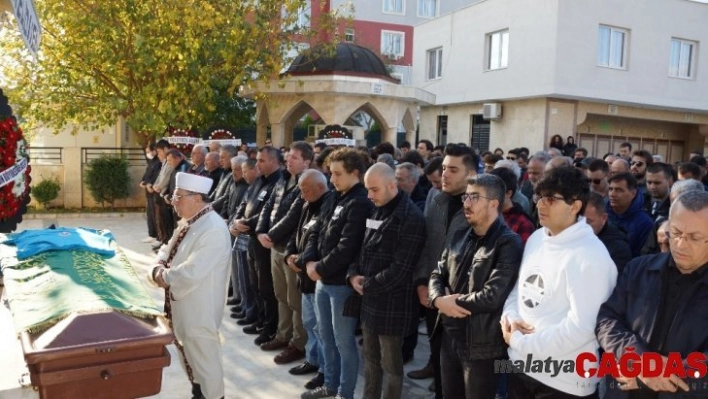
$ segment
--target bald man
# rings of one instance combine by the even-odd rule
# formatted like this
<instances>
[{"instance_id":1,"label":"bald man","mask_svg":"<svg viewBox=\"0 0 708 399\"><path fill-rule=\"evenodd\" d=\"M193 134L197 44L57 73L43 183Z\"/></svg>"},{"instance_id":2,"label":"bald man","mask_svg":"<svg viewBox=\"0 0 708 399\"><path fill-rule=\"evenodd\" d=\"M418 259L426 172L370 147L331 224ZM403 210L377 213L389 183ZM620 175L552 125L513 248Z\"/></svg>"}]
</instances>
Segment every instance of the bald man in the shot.
<instances>
[{"instance_id":1,"label":"bald man","mask_svg":"<svg viewBox=\"0 0 708 399\"><path fill-rule=\"evenodd\" d=\"M568 157L560 156L556 157L552 157L550 161L546 164L545 169L546 172L552 169L560 167L572 167L572 159Z\"/></svg>"},{"instance_id":2,"label":"bald man","mask_svg":"<svg viewBox=\"0 0 708 399\"><path fill-rule=\"evenodd\" d=\"M629 163L625 160L621 158L615 160L610 167L609 177L611 178L613 176L617 174L623 173L627 173L631 170L630 169Z\"/></svg>"},{"instance_id":3,"label":"bald man","mask_svg":"<svg viewBox=\"0 0 708 399\"><path fill-rule=\"evenodd\" d=\"M363 349L365 380L364 397L381 397L381 386L385 398L400 398L402 394L403 378L403 358L401 349L404 337L414 332L417 323L418 307L414 294L413 275L426 238L425 221L422 213L405 192L398 190L394 171L387 164L377 163L368 170L364 179L369 199L376 205L366 223L367 229L358 259L353 262L348 274L348 282L361 297L361 311L360 316L364 340ZM388 381L382 386L384 372Z\"/></svg>"}]
</instances>

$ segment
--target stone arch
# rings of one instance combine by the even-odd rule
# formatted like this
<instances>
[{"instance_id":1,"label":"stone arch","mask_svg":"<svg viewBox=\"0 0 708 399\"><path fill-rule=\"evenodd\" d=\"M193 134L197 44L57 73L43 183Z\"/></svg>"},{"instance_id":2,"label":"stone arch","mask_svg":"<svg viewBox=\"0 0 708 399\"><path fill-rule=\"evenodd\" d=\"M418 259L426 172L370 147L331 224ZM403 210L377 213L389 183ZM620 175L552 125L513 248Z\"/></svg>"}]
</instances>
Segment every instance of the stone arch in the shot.
<instances>
[{"instance_id":1,"label":"stone arch","mask_svg":"<svg viewBox=\"0 0 708 399\"><path fill-rule=\"evenodd\" d=\"M385 134L389 128L389 124L387 120L376 106L370 102L365 102L354 109L346 118L341 124L357 124L353 122L347 122L353 119L354 115L360 112L364 112L370 116L376 124L381 129L382 135L382 141L384 141ZM366 133L369 134L368 130Z\"/></svg>"},{"instance_id":2,"label":"stone arch","mask_svg":"<svg viewBox=\"0 0 708 399\"><path fill-rule=\"evenodd\" d=\"M312 111L318 112L311 104L304 100L299 100L288 109L277 124L279 129L278 128L280 134L276 135L274 129L273 140L274 144L287 146L293 142L293 129L300 119L306 114Z\"/></svg>"},{"instance_id":3,"label":"stone arch","mask_svg":"<svg viewBox=\"0 0 708 399\"><path fill-rule=\"evenodd\" d=\"M257 124L256 135L256 142L259 147L264 145L265 141L267 137L267 132L270 125L270 120L268 108L267 104L263 101L259 101L257 104L256 117Z\"/></svg>"}]
</instances>

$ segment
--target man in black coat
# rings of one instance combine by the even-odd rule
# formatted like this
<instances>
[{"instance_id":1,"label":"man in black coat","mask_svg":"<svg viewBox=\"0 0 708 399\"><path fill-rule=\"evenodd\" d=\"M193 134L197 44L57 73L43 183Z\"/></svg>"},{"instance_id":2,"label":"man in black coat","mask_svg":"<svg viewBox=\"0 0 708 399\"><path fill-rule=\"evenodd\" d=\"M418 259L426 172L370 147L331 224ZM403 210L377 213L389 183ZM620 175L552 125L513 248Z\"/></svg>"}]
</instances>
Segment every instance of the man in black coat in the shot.
<instances>
[{"instance_id":1,"label":"man in black coat","mask_svg":"<svg viewBox=\"0 0 708 399\"><path fill-rule=\"evenodd\" d=\"M657 353L664 357L660 370L664 371L667 364L666 357L680 355L685 368L687 355L696 353L704 359L708 356L708 306L708 240L708 192L691 191L680 195L672 204L669 215L669 240L670 252L644 256L635 259L627 265L609 299L601 306L597 319L596 334L601 347L618 359L630 350L639 355L649 352ZM699 374L699 378L695 378L693 369L688 367L686 378L672 373L667 377L662 373L657 377L648 377L643 371L635 378L620 375L615 382L609 377L605 398L657 399L670 398L708 398L708 377Z\"/></svg>"},{"instance_id":2,"label":"man in black coat","mask_svg":"<svg viewBox=\"0 0 708 399\"><path fill-rule=\"evenodd\" d=\"M384 398L401 398L403 383L403 357L401 349L404 337L414 332L417 324L418 305L413 294L413 274L425 240L425 222L422 213L405 192L398 190L396 176L391 168L378 162L368 170L365 176L365 183L369 197L376 207L367 220L366 232L359 257L350 267L347 281L361 297L361 319L363 335L363 356L365 360L364 372L365 380L364 397L380 397L384 372L388 383L383 389Z\"/></svg>"},{"instance_id":3,"label":"man in black coat","mask_svg":"<svg viewBox=\"0 0 708 399\"><path fill-rule=\"evenodd\" d=\"M250 237L248 251L249 274L251 284L258 297L257 302L259 309L258 322L244 328L244 332L250 334L259 334L254 343L258 346L273 339L276 331L278 322L277 307L277 300L274 293L272 276L270 268L270 249L263 247L255 236L256 227L261 211L271 195L275 184L281 179L282 174L279 168L279 155L278 150L272 147L262 147L257 154L257 167L261 175L259 179L255 181L250 189L253 195L245 197L236 214L235 229L242 233L247 233Z\"/></svg>"},{"instance_id":4,"label":"man in black coat","mask_svg":"<svg viewBox=\"0 0 708 399\"><path fill-rule=\"evenodd\" d=\"M458 230L446 246L437 268L431 275L429 286L429 302L440 312L433 335L441 335L442 344L440 361L443 394L444 398L495 399L499 374L495 374L494 361L506 358L506 345L499 327L504 304L517 279L523 251L520 237L509 228L500 216L506 190L504 183L499 177L489 174L469 178L466 192L462 197L465 217L471 228L467 230Z\"/></svg>"},{"instance_id":5,"label":"man in black coat","mask_svg":"<svg viewBox=\"0 0 708 399\"><path fill-rule=\"evenodd\" d=\"M287 266L284 255L288 241L294 235L304 202L301 198L298 180L301 173L309 167L314 155L312 147L303 140L291 144L287 164L287 170L283 172L283 178L276 183L271 196L261 212L255 233L261 245L271 250L271 268L275 295L278 301L278 327L276 335L272 340L261 345L261 349L266 350L285 349L274 358L275 364L287 364L305 357L305 345L307 341L307 335L302 324L301 309L302 298L297 286L296 273Z\"/></svg>"},{"instance_id":6,"label":"man in black coat","mask_svg":"<svg viewBox=\"0 0 708 399\"><path fill-rule=\"evenodd\" d=\"M317 372L316 376L304 386L309 389L314 389L322 386L324 382L324 363L321 343L317 330L317 320L315 306L315 293L316 283L307 274L304 259L301 255L305 250L310 236L313 232L312 227L322 215L323 211L331 207L335 199L335 193L329 190L327 179L325 175L316 169L308 169L302 173L298 183L304 202L295 233L288 243L285 253L285 258L289 267L297 274L298 288L302 295L301 315L303 326L307 334L307 342L305 346L305 362L289 370L292 375L302 375Z\"/></svg>"},{"instance_id":7,"label":"man in black coat","mask_svg":"<svg viewBox=\"0 0 708 399\"><path fill-rule=\"evenodd\" d=\"M606 211L604 199L601 195L596 192L591 192L588 201L584 214L587 223L592 227L595 234L602 242L606 247L620 274L627 263L632 260L632 254L626 234L622 231L607 222L608 218Z\"/></svg>"},{"instance_id":8,"label":"man in black coat","mask_svg":"<svg viewBox=\"0 0 708 399\"><path fill-rule=\"evenodd\" d=\"M146 199L146 217L148 228L148 237L142 241L148 243L153 243L157 241L158 235L155 210L155 196L146 188L155 183L162 165L161 161L157 156L155 144L150 143L145 149L147 164L146 170L141 180L140 185L141 188L145 189Z\"/></svg>"},{"instance_id":9,"label":"man in black coat","mask_svg":"<svg viewBox=\"0 0 708 399\"><path fill-rule=\"evenodd\" d=\"M237 155L238 151L236 147L232 145L224 145L220 150L220 165L223 170L218 184L216 188L210 195L211 204L214 210L224 218L226 219L226 207L225 205L228 201L233 184L233 181L231 171L231 159Z\"/></svg>"}]
</instances>

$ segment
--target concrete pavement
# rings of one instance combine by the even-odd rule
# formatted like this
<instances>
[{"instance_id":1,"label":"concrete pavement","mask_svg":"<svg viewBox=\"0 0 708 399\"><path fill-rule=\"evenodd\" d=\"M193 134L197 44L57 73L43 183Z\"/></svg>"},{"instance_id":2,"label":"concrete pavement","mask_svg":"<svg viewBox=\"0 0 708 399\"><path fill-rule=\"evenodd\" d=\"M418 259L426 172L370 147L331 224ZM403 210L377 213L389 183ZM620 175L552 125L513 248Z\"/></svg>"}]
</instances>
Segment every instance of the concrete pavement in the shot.
<instances>
[{"instance_id":1,"label":"concrete pavement","mask_svg":"<svg viewBox=\"0 0 708 399\"><path fill-rule=\"evenodd\" d=\"M304 390L303 386L313 375L299 377L290 375L287 370L298 363L287 365L276 365L272 358L279 352L265 352L253 344L254 336L244 334L225 308L224 318L221 331L223 338L223 357L227 398L257 399L262 398L298 398ZM27 220L20 225L20 229L32 229L43 228L53 223L66 227L91 227L111 230L143 281L153 263L154 256L149 245L140 241L147 236L146 223L143 214L126 214L122 217L89 217ZM10 312L3 305L0 309L0 392L0 399L21 398L37 398L38 394L29 387L22 387L18 381L26 371L19 342L15 337ZM173 344L168 347L172 356L172 364L163 371L162 392L150 398L171 399L190 397L191 388ZM434 397L426 390L431 380L416 381L405 378L403 397L407 399L421 399ZM429 355L429 348L426 335L421 333L414 360L405 366L406 372L424 367ZM144 284L158 305L163 302L164 294L162 290ZM361 399L363 390L363 360L361 358L359 376L355 397Z\"/></svg>"}]
</instances>

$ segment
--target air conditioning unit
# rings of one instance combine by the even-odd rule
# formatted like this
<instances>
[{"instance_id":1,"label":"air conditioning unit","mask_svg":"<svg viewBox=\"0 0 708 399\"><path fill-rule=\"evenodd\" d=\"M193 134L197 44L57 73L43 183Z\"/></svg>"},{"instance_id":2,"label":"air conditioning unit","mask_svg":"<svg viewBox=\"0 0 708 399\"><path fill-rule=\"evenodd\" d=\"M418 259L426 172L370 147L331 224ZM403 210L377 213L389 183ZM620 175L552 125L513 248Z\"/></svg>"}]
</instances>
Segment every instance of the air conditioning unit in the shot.
<instances>
[{"instance_id":1,"label":"air conditioning unit","mask_svg":"<svg viewBox=\"0 0 708 399\"><path fill-rule=\"evenodd\" d=\"M501 119L502 115L502 108L501 104L497 103L484 103L483 106L483 118L493 120L497 119Z\"/></svg>"}]
</instances>

